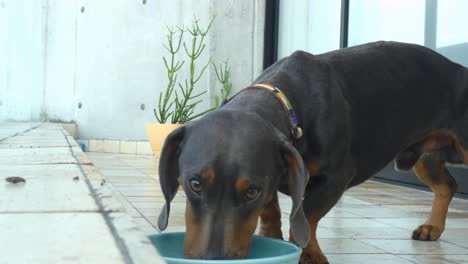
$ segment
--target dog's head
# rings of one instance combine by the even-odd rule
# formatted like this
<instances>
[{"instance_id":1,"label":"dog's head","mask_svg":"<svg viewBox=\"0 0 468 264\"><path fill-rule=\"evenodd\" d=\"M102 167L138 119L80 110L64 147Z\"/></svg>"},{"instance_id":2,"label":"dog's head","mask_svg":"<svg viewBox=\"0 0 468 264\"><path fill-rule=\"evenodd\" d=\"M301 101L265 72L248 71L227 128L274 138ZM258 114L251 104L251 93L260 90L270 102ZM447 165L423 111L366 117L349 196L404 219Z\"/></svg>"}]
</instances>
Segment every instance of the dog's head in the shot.
<instances>
[{"instance_id":1,"label":"dog's head","mask_svg":"<svg viewBox=\"0 0 468 264\"><path fill-rule=\"evenodd\" d=\"M304 247L308 242L310 230L302 208L302 200L307 182L309 177L300 155L284 136L256 115L233 111L217 110L196 121L179 128L170 134L166 140L160 157L159 172L160 182L166 202L158 219L158 228L163 231L167 226L170 208L170 203L176 194L179 184L183 186L187 199L185 216L186 222L186 234L184 246L184 253L187 258L218 259L246 258L259 216L265 204L271 200L280 181L287 181L293 204L290 217L290 224L296 243Z\"/></svg>"}]
</instances>

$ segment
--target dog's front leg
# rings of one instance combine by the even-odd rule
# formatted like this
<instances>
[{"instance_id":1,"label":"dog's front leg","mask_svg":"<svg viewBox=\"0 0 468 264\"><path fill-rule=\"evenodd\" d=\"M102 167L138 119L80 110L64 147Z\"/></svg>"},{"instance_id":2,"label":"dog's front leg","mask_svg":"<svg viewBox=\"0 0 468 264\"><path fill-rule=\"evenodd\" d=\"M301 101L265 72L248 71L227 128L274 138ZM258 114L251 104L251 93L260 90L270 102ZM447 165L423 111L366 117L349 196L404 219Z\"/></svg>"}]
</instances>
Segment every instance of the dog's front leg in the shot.
<instances>
[{"instance_id":1,"label":"dog's front leg","mask_svg":"<svg viewBox=\"0 0 468 264\"><path fill-rule=\"evenodd\" d=\"M340 179L339 174L330 176L313 186L306 196L303 201L303 207L309 223L311 233L309 242L303 250L300 261L301 264L327 264L329 263L326 257L321 250L317 240L316 234L318 223L322 217L326 215L339 200L345 189L345 183L339 181L330 181L330 179ZM290 241L294 243L294 238L290 230Z\"/></svg>"},{"instance_id":2,"label":"dog's front leg","mask_svg":"<svg viewBox=\"0 0 468 264\"><path fill-rule=\"evenodd\" d=\"M277 192L271 195L270 199L265 206L260 216L260 230L259 235L280 239L283 239L281 228L281 211L279 206Z\"/></svg>"},{"instance_id":3,"label":"dog's front leg","mask_svg":"<svg viewBox=\"0 0 468 264\"><path fill-rule=\"evenodd\" d=\"M327 264L329 263L326 257L321 250L316 237L316 232L318 223L317 219L309 218L310 231L311 233L310 239L307 245L303 250L300 260L300 264ZM294 242L294 238L290 228L290 236L289 241Z\"/></svg>"}]
</instances>

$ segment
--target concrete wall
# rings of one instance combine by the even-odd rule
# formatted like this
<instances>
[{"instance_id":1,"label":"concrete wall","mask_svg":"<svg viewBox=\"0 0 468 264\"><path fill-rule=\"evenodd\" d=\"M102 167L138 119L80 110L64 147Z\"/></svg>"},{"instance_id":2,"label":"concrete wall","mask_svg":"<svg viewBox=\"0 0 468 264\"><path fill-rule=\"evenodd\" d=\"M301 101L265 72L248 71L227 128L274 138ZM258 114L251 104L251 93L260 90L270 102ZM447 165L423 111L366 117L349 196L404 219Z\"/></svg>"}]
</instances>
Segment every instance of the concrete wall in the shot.
<instances>
[{"instance_id":1,"label":"concrete wall","mask_svg":"<svg viewBox=\"0 0 468 264\"><path fill-rule=\"evenodd\" d=\"M233 86L236 91L249 84L262 70L264 11L264 0L249 1L183 0L168 1L144 0L36 0L0 0L0 79L0 120L45 120L76 121L79 137L85 139L107 138L141 140L146 139L144 124L154 122L153 109L156 105L159 93L166 83L166 75L161 58L165 54L162 44L165 40L166 25L189 25L194 17L200 18L202 25L207 25L212 16L216 16L204 56L201 60L207 60L211 55L217 63L229 58L232 69ZM198 110L202 110L212 105L212 98L220 88L212 67L199 84L199 90L208 89Z\"/></svg>"},{"instance_id":2,"label":"concrete wall","mask_svg":"<svg viewBox=\"0 0 468 264\"><path fill-rule=\"evenodd\" d=\"M0 119L4 119L35 120L39 119L43 102L43 93L44 77L43 73L44 55L44 41L43 20L45 13L41 1L17 0L0 0L0 115Z\"/></svg>"}]
</instances>

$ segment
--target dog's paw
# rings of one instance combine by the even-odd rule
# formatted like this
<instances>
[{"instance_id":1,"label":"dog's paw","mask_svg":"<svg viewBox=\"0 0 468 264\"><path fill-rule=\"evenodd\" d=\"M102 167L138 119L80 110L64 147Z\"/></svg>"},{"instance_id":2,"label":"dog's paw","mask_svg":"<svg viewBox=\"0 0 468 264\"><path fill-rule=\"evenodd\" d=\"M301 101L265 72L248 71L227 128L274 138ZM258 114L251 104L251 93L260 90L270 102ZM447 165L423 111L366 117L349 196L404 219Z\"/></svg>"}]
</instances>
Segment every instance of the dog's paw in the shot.
<instances>
[{"instance_id":1,"label":"dog's paw","mask_svg":"<svg viewBox=\"0 0 468 264\"><path fill-rule=\"evenodd\" d=\"M412 235L412 239L414 240L427 241L434 241L438 239L441 236L442 232L441 228L438 227L433 225L428 224L424 224L422 225L421 225L413 231Z\"/></svg>"},{"instance_id":2,"label":"dog's paw","mask_svg":"<svg viewBox=\"0 0 468 264\"><path fill-rule=\"evenodd\" d=\"M312 251L310 252L304 251L301 256L299 264L329 264L328 260L322 252Z\"/></svg>"}]
</instances>

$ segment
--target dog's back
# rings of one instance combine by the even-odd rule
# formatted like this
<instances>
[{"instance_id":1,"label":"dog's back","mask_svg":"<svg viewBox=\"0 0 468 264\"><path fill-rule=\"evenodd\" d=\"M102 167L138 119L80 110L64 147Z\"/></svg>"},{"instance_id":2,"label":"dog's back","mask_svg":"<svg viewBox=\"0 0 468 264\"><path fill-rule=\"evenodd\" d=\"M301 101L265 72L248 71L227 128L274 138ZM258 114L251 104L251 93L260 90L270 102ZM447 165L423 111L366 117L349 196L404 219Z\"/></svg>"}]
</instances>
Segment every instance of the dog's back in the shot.
<instances>
[{"instance_id":1,"label":"dog's back","mask_svg":"<svg viewBox=\"0 0 468 264\"><path fill-rule=\"evenodd\" d=\"M453 128L457 123L460 127L460 120L466 120L463 124L468 123L468 116L464 117L468 106L468 69L423 46L394 42L376 42L315 56L314 59L325 62L335 71L343 84L342 89L345 96L352 109L350 114L353 125L353 139L352 148L362 161L361 169L364 174L373 173L387 162L408 143L416 142L436 129ZM378 160L372 160L377 152L389 157L383 159L380 155Z\"/></svg>"}]
</instances>

